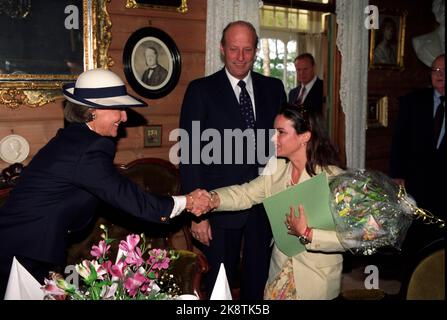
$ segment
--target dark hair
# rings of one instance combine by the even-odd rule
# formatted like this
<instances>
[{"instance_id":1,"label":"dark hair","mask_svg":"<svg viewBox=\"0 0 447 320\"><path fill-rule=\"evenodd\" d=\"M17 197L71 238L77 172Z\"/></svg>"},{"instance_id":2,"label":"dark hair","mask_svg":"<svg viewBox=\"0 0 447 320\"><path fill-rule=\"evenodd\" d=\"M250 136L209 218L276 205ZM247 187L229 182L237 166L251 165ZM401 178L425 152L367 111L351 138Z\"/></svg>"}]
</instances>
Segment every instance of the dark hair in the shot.
<instances>
[{"instance_id":1,"label":"dark hair","mask_svg":"<svg viewBox=\"0 0 447 320\"><path fill-rule=\"evenodd\" d=\"M93 117L91 108L68 101L65 102L64 111L64 117L68 122L73 123L84 123L89 122L93 120Z\"/></svg>"},{"instance_id":2,"label":"dark hair","mask_svg":"<svg viewBox=\"0 0 447 320\"><path fill-rule=\"evenodd\" d=\"M254 49L255 48L257 48L258 42L258 36L256 30L252 24L246 21L240 20L232 22L231 22L223 29L221 41L221 44L224 48L226 39L225 39L227 31L233 26L237 25L242 26L248 27L255 37Z\"/></svg>"},{"instance_id":3,"label":"dark hair","mask_svg":"<svg viewBox=\"0 0 447 320\"><path fill-rule=\"evenodd\" d=\"M313 112L309 113L303 106L299 106L288 104L284 104L277 115L282 115L293 122L293 126L297 134L302 134L308 131L311 133L311 137L307 144L306 148L307 162L305 167L307 172L310 176L316 175L316 166L327 167L333 165L344 169L344 166L341 162L336 148L330 140L327 134L322 116Z\"/></svg>"},{"instance_id":4,"label":"dark hair","mask_svg":"<svg viewBox=\"0 0 447 320\"><path fill-rule=\"evenodd\" d=\"M155 54L157 60L158 58L158 51L155 47L151 46L146 46L148 47L145 47L144 51L149 50L147 49L151 49Z\"/></svg>"},{"instance_id":5,"label":"dark hair","mask_svg":"<svg viewBox=\"0 0 447 320\"><path fill-rule=\"evenodd\" d=\"M312 54L308 53L303 53L299 55L295 58L294 62L298 61L297 60L307 59L312 63L310 64L315 65L315 60Z\"/></svg>"},{"instance_id":6,"label":"dark hair","mask_svg":"<svg viewBox=\"0 0 447 320\"><path fill-rule=\"evenodd\" d=\"M387 25L392 27L393 31L392 36L392 40L391 38L390 42L395 43L397 40L397 34L396 34L398 30L397 29L398 27L393 19L389 17L385 17L381 23L380 28L379 27L380 32L377 33L377 38L376 42L377 44L381 42L384 38L384 35L385 29Z\"/></svg>"}]
</instances>

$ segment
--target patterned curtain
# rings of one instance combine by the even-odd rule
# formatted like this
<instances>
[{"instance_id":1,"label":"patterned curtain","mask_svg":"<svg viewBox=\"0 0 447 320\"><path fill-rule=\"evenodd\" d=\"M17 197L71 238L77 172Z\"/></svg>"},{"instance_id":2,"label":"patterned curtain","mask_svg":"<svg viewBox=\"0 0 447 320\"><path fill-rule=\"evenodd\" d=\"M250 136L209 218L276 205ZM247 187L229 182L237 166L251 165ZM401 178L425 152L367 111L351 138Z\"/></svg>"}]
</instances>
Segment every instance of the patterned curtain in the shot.
<instances>
[{"instance_id":1,"label":"patterned curtain","mask_svg":"<svg viewBox=\"0 0 447 320\"><path fill-rule=\"evenodd\" d=\"M336 20L338 25L337 44L342 56L341 69L341 75L340 98L345 117L345 135L347 166L354 168L364 168L365 162L365 134L366 128L367 94L368 58L368 30L363 23L366 17L364 10L368 4L368 0L336 0Z\"/></svg>"}]
</instances>

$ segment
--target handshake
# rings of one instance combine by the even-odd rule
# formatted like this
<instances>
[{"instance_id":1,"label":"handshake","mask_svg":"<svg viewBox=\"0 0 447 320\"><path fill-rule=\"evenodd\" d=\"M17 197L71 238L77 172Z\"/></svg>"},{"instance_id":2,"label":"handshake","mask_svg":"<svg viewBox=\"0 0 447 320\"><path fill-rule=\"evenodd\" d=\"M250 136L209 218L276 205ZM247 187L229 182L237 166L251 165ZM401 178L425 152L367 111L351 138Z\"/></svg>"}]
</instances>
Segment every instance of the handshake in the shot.
<instances>
[{"instance_id":1,"label":"handshake","mask_svg":"<svg viewBox=\"0 0 447 320\"><path fill-rule=\"evenodd\" d=\"M203 189L197 189L192 192L186 195L186 210L192 213L197 217L212 210L220 206L220 200L218 194L213 191L209 192Z\"/></svg>"}]
</instances>

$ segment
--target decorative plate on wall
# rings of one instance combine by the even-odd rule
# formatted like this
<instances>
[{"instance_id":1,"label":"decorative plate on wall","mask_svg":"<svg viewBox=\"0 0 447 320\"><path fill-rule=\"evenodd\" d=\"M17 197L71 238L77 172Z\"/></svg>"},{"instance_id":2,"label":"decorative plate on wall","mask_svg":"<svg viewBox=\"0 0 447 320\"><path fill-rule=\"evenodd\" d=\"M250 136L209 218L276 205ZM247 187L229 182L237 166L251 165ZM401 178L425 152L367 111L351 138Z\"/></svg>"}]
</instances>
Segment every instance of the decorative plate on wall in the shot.
<instances>
[{"instance_id":1,"label":"decorative plate on wall","mask_svg":"<svg viewBox=\"0 0 447 320\"><path fill-rule=\"evenodd\" d=\"M28 157L29 153L29 144L26 139L19 135L11 134L1 139L0 144L0 158L4 161L11 164L15 163L19 163L23 161Z\"/></svg>"}]
</instances>

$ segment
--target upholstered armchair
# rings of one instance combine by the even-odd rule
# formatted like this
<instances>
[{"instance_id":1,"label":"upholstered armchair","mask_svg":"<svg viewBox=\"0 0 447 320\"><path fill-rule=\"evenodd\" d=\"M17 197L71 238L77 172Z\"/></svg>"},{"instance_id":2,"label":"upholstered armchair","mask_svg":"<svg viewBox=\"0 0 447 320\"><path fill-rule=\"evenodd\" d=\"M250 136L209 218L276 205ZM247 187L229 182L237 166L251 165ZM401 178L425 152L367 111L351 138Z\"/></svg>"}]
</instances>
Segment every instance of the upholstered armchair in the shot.
<instances>
[{"instance_id":1,"label":"upholstered armchair","mask_svg":"<svg viewBox=\"0 0 447 320\"><path fill-rule=\"evenodd\" d=\"M403 278L400 295L402 299L411 300L445 300L445 238L438 239L418 252L408 264L407 270Z\"/></svg>"}]
</instances>

